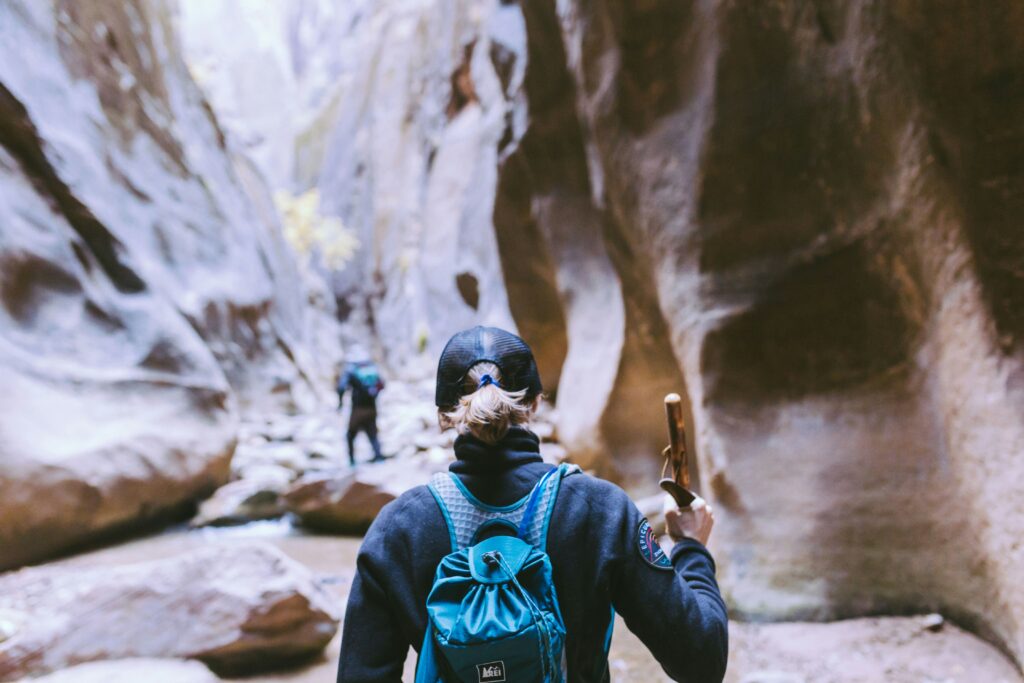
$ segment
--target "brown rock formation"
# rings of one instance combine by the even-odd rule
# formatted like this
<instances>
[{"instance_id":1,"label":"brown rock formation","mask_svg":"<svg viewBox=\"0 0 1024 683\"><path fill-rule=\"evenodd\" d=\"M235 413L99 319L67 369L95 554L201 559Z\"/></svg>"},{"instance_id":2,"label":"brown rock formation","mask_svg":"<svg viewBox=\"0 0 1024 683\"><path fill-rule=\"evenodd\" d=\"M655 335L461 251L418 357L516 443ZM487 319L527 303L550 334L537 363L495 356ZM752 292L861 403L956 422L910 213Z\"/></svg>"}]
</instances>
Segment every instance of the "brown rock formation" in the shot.
<instances>
[{"instance_id":1,"label":"brown rock formation","mask_svg":"<svg viewBox=\"0 0 1024 683\"><path fill-rule=\"evenodd\" d=\"M705 3L671 0L485 3L477 9L457 0L378 3L350 25L359 58L336 108L307 141L328 140L317 182L331 209L361 233L366 257L341 278L357 307L368 301L372 324L394 359L414 348L435 352L451 330L480 319L501 325L507 311L536 351L546 387L557 396L559 438L574 457L636 488L653 484L663 432L660 397L670 389L687 393L702 486L722 512L716 535L721 579L737 614L809 618L939 609L1024 655L1021 525L1024 377L1022 358L1024 232L1015 229L1024 197L1021 173L1024 9L1012 2L930 4L914 1Z\"/></svg>"},{"instance_id":2,"label":"brown rock formation","mask_svg":"<svg viewBox=\"0 0 1024 683\"><path fill-rule=\"evenodd\" d=\"M1024 12L1012 3L993 3L978 13L966 2L938 11L919 3L723 3L715 6L656 1L565 3L557 19L545 2L526 2L534 69L548 77L565 62L573 74L575 123L570 112L558 116L562 131L583 130L582 150L563 153L587 160L590 193L606 224L605 245L623 243L638 257L619 269L623 291L647 291L666 323L660 343L671 343L692 400L703 483L723 511L717 535L721 577L737 613L779 617L836 615L940 608L991 634L1021 657L1024 637L1018 625L1024 603L1015 587L1024 573L1024 554L1019 545L1023 469L1015 463L1024 446L1021 346L1024 238L1014 227L1024 192L1018 165L1024 134L1015 112L1024 104L1024 53L1015 37L1024 25ZM528 73L525 87L536 127L535 99ZM556 54L559 41L566 58L538 61L534 56ZM548 159L534 153L532 173ZM586 342L568 334L569 349Z\"/></svg>"},{"instance_id":3,"label":"brown rock formation","mask_svg":"<svg viewBox=\"0 0 1024 683\"><path fill-rule=\"evenodd\" d=\"M277 226L253 204L252 178L236 173L231 151L186 70L171 28L169 8L162 2L8 2L0 8L5 37L0 48L0 374L4 383L0 412L0 569L32 561L120 526L137 523L196 499L227 478L238 404L290 400L289 389L301 389L310 367L303 346L307 331L305 294Z\"/></svg>"},{"instance_id":4,"label":"brown rock formation","mask_svg":"<svg viewBox=\"0 0 1024 683\"><path fill-rule=\"evenodd\" d=\"M338 622L334 600L318 585L308 570L270 545L254 544L210 547L172 558L115 567L73 568L58 566L24 569L0 577L0 609L14 631L0 643L0 681L55 671L84 662L133 658L193 658L221 671L236 672L266 667L319 653L336 633Z\"/></svg>"},{"instance_id":5,"label":"brown rock formation","mask_svg":"<svg viewBox=\"0 0 1024 683\"><path fill-rule=\"evenodd\" d=\"M414 486L426 484L432 472L444 469L445 462L437 463L423 455L416 455L358 468L310 473L296 481L284 496L285 506L301 520L302 524L312 529L331 533L350 534L363 534L383 507Z\"/></svg>"}]
</instances>

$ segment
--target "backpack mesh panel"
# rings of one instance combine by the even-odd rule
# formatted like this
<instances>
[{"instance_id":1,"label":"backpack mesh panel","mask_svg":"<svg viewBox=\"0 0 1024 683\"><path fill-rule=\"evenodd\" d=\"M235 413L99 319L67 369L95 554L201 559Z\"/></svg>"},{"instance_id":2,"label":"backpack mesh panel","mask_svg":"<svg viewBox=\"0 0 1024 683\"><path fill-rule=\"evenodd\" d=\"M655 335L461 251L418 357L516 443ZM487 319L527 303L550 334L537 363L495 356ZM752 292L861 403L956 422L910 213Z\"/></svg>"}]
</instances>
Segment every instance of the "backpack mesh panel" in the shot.
<instances>
[{"instance_id":1,"label":"backpack mesh panel","mask_svg":"<svg viewBox=\"0 0 1024 683\"><path fill-rule=\"evenodd\" d=\"M476 532L484 523L495 520L504 520L518 527L521 523L526 512L528 496L517 503L513 510L505 511L496 511L482 508L467 498L449 473L435 473L431 480L431 487L441 499L449 514L455 537L455 551L469 547ZM544 525L558 478L548 477L545 489L539 499L532 522L523 539L535 547L543 550L546 544ZM571 465L565 471L564 476L580 471L579 466Z\"/></svg>"}]
</instances>

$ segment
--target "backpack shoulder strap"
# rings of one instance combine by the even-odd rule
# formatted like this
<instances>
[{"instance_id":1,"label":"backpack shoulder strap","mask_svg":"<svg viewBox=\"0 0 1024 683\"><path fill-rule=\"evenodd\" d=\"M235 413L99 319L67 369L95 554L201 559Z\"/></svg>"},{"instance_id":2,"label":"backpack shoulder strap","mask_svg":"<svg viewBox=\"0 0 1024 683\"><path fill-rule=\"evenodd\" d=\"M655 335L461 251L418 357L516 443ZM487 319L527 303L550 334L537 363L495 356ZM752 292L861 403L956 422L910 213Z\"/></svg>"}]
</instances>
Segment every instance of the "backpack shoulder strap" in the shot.
<instances>
[{"instance_id":1,"label":"backpack shoulder strap","mask_svg":"<svg viewBox=\"0 0 1024 683\"><path fill-rule=\"evenodd\" d=\"M540 550L545 551L548 531L553 510L560 489L562 478L581 472L580 466L563 463L546 474L535 487L527 504L527 508L519 526L519 537Z\"/></svg>"},{"instance_id":2,"label":"backpack shoulder strap","mask_svg":"<svg viewBox=\"0 0 1024 683\"><path fill-rule=\"evenodd\" d=\"M508 506L490 506L476 499L455 475L450 473L434 473L428 487L440 508L449 532L453 552L469 547L480 528L489 522L502 521L519 531L520 538L540 549L544 550L549 520L561 479L580 470L578 466L563 464L547 473L534 488L530 495Z\"/></svg>"},{"instance_id":3,"label":"backpack shoulder strap","mask_svg":"<svg viewBox=\"0 0 1024 683\"><path fill-rule=\"evenodd\" d=\"M458 492L448 473L438 472L432 475L428 488L439 507L449 532L453 552L460 548L458 541L459 534L451 512L452 508L459 509L461 496Z\"/></svg>"}]
</instances>

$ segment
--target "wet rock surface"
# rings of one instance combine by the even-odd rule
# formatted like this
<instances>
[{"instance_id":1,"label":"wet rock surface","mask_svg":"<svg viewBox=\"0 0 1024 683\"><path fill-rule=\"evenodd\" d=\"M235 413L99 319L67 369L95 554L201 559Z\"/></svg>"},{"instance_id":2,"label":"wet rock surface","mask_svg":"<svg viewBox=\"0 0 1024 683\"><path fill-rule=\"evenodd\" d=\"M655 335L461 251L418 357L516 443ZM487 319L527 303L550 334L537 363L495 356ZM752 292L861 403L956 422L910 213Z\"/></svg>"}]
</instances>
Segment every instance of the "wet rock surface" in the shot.
<instances>
[{"instance_id":1,"label":"wet rock surface","mask_svg":"<svg viewBox=\"0 0 1024 683\"><path fill-rule=\"evenodd\" d=\"M267 544L252 543L244 545L206 547L191 553L125 565L89 569L52 566L26 569L0 576L0 611L13 626L11 635L0 643L0 681L59 670L83 662L141 657L195 658L218 670L232 672L263 669L318 654L334 636L338 625L338 607L306 568Z\"/></svg>"},{"instance_id":2,"label":"wet rock surface","mask_svg":"<svg viewBox=\"0 0 1024 683\"><path fill-rule=\"evenodd\" d=\"M36 678L26 679L43 683L137 683L142 680L148 683L215 683L220 680L205 666L199 662L164 659L139 659L131 659L88 663L75 666L47 675Z\"/></svg>"}]
</instances>

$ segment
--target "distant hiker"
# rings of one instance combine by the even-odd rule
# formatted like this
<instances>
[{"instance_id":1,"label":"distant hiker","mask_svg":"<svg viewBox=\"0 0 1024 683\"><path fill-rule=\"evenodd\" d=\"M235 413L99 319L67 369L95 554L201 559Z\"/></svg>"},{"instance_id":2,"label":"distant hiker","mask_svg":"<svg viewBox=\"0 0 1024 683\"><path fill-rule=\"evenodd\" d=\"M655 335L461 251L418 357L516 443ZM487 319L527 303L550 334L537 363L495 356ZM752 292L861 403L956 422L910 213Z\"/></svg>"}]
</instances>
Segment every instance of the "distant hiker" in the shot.
<instances>
[{"instance_id":1,"label":"distant hiker","mask_svg":"<svg viewBox=\"0 0 1024 683\"><path fill-rule=\"evenodd\" d=\"M413 488L383 508L369 530L360 549L344 621L338 683L400 682L409 645L418 650L416 683L467 681L474 683L609 681L608 653L616 611L673 679L690 683L721 683L725 673L727 654L727 614L714 576L715 564L705 545L714 521L710 508L700 498L688 508L667 510L666 525L676 543L669 554L664 554L650 525L623 490L567 464L555 467L541 461L538 437L526 427L540 400L541 384L532 352L521 338L498 328L478 327L454 335L440 355L435 396L441 426L457 429L454 449L457 460L425 486Z\"/></svg>"},{"instance_id":2,"label":"distant hiker","mask_svg":"<svg viewBox=\"0 0 1024 683\"><path fill-rule=\"evenodd\" d=\"M383 460L378 436L376 398L385 386L377 365L364 354L357 352L352 354L353 358L346 367L337 384L338 410L342 408L343 398L347 390L351 389L351 408L346 437L350 464L355 465L354 441L357 435L361 431L366 433L374 453L373 462L378 462Z\"/></svg>"}]
</instances>

